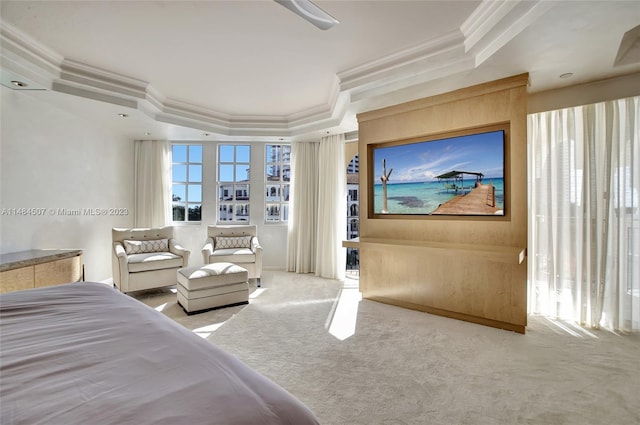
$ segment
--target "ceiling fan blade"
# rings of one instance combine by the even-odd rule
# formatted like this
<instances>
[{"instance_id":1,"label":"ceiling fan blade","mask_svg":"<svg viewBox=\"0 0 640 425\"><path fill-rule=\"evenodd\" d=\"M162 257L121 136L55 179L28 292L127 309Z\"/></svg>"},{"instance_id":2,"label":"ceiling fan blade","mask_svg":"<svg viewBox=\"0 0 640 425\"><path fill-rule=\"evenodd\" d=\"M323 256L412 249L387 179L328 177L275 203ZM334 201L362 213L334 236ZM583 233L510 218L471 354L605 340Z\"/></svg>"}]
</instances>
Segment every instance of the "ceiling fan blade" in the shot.
<instances>
[{"instance_id":1,"label":"ceiling fan blade","mask_svg":"<svg viewBox=\"0 0 640 425\"><path fill-rule=\"evenodd\" d=\"M339 21L327 13L309 0L273 0L292 11L322 30L326 30L331 28L335 25L339 23Z\"/></svg>"}]
</instances>

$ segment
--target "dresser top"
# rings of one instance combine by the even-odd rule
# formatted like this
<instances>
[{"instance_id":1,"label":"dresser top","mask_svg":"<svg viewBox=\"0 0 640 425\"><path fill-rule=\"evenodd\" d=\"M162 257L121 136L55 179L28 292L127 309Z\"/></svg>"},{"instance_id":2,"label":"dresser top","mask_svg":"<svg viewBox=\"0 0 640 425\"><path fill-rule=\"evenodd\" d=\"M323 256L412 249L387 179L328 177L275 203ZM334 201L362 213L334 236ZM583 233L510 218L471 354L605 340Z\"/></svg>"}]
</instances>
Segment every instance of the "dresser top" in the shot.
<instances>
[{"instance_id":1,"label":"dresser top","mask_svg":"<svg viewBox=\"0 0 640 425\"><path fill-rule=\"evenodd\" d=\"M0 271L5 271L30 266L82 255L82 250L41 249L33 249L24 251L8 253L0 255Z\"/></svg>"}]
</instances>

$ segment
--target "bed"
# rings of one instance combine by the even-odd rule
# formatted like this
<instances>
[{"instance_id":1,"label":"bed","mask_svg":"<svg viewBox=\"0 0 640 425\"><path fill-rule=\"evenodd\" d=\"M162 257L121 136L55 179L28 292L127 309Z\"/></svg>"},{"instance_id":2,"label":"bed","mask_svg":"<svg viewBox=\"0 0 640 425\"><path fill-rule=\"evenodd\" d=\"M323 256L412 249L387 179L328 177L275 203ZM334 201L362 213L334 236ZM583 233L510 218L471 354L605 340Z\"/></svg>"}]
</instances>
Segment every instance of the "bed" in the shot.
<instances>
[{"instance_id":1,"label":"bed","mask_svg":"<svg viewBox=\"0 0 640 425\"><path fill-rule=\"evenodd\" d=\"M235 357L189 331L162 314L104 284L83 282L9 293L0 294L0 424L56 425L89 424L143 424L297 425L320 424L308 407L281 387L247 366Z\"/></svg>"}]
</instances>

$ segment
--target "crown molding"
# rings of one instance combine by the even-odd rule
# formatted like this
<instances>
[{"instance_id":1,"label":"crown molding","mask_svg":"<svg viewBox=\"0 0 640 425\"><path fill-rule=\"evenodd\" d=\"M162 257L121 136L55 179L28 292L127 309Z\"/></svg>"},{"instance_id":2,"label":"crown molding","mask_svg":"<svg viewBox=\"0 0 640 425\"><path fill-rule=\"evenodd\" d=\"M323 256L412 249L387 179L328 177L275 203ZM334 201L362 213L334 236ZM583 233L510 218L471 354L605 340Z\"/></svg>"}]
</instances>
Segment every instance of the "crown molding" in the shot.
<instances>
[{"instance_id":1,"label":"crown molding","mask_svg":"<svg viewBox=\"0 0 640 425\"><path fill-rule=\"evenodd\" d=\"M64 57L26 34L0 20L0 32L2 67L19 75L24 75L52 90L95 100L138 109L156 121L200 129L223 135L272 136L294 136L338 126L343 122L352 103L391 94L395 91L431 82L448 76L473 70L497 51L553 6L550 2L523 0L501 1L483 0L458 29L418 45L337 73L329 89L326 101L310 108L287 115L273 116L268 115L254 116L232 115L176 99L168 98L146 81Z\"/></svg>"}]
</instances>

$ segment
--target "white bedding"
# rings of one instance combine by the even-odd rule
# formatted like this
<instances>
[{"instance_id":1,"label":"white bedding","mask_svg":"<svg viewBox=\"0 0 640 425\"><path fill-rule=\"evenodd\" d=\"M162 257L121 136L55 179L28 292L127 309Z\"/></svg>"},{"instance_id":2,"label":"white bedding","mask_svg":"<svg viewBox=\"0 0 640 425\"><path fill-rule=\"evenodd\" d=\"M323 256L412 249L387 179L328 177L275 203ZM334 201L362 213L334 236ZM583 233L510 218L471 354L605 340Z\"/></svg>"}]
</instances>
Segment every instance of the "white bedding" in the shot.
<instances>
[{"instance_id":1,"label":"white bedding","mask_svg":"<svg viewBox=\"0 0 640 425\"><path fill-rule=\"evenodd\" d=\"M318 420L304 404L281 387L251 369L239 360L145 305L100 283L75 283L32 290L0 294L0 423L37 425L108 424L187 424L254 425L285 424L296 425L319 424Z\"/></svg>"}]
</instances>

